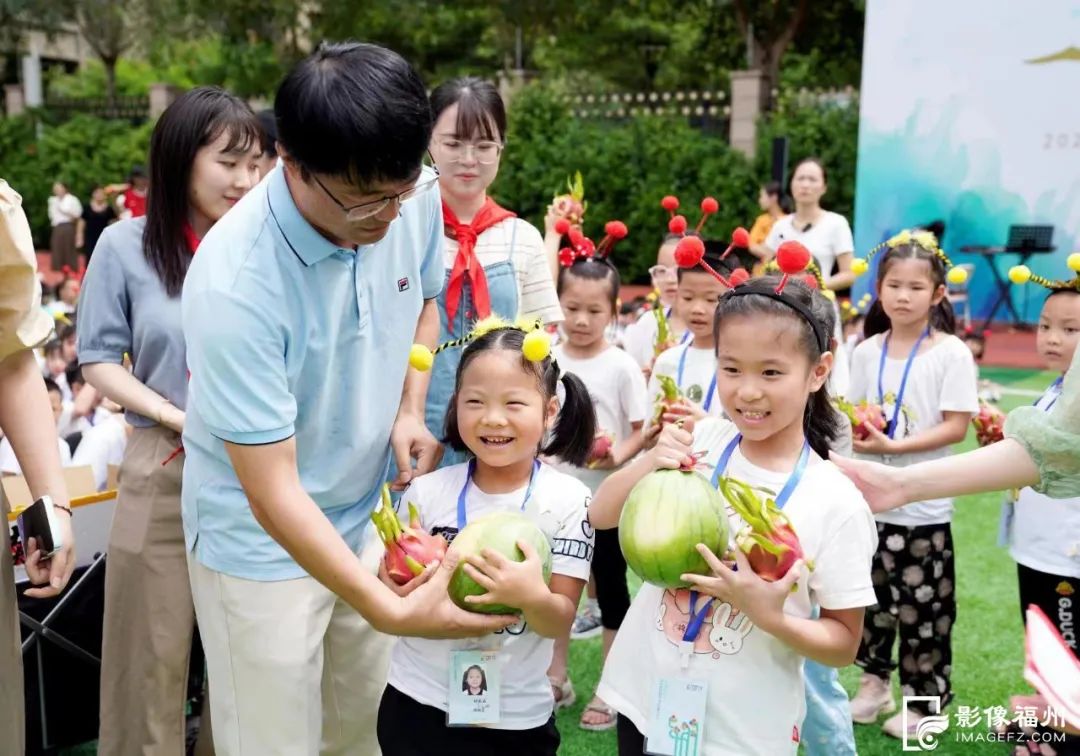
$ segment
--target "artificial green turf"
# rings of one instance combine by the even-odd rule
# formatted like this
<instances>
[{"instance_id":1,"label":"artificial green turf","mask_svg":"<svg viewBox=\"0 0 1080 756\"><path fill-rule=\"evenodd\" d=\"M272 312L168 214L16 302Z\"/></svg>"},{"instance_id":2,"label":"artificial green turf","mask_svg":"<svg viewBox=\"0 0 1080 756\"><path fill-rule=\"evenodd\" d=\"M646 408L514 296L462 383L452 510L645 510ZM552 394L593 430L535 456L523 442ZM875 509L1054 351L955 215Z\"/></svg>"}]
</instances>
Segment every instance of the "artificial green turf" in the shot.
<instances>
[{"instance_id":1,"label":"artificial green turf","mask_svg":"<svg viewBox=\"0 0 1080 756\"><path fill-rule=\"evenodd\" d=\"M955 698L949 710L955 712L957 706L979 707L1006 706L1010 695L1030 689L1022 679L1023 648L1015 565L1006 550L997 546L1001 493L958 498L953 525L957 574L958 617L953 636L953 683ZM599 674L600 644L599 639L572 642L570 668L578 698L575 706L559 713L558 722L563 738L560 756L599 756L616 753L614 731L599 733L586 732L576 726L582 710L589 700ZM1025 370L983 369L980 375L1010 389L1041 391L1053 380L1054 375ZM858 753L867 756L901 754L901 742L882 734L879 726L855 725ZM935 754L996 754L1010 751L1006 746L992 743L960 743L954 737L956 726L942 735ZM859 669L852 667L841 671L841 680L851 694L858 685ZM999 405L1004 411L1034 401L1030 397L1005 395ZM974 448L973 433L959 449ZM899 687L894 677L894 690L899 704ZM979 727L960 732L979 732ZM985 731L985 715L980 726Z\"/></svg>"},{"instance_id":2,"label":"artificial green turf","mask_svg":"<svg viewBox=\"0 0 1080 756\"><path fill-rule=\"evenodd\" d=\"M996 493L959 498L952 528L956 550L958 617L953 636L953 682L955 698L950 711L959 706L977 707L1006 706L1011 694L1029 690L1021 675L1023 658L1022 629L1017 594L1015 565L1005 550L996 545L1001 495ZM615 731L596 733L583 731L576 725L600 675L600 639L572 642L569 664L577 695L576 705L559 712L558 723L563 739L560 756L614 756L616 749ZM1053 374L1023 370L983 368L980 375L1010 389L1041 391L1053 380ZM885 736L877 726L855 725L858 753L868 756L901 754L901 742ZM956 726L942 735L936 754L988 754L1008 753L1004 745L956 742ZM841 671L841 680L851 693L857 685L859 670L853 667ZM1030 397L1005 395L999 405L1004 410L1032 402ZM61 752L69 756L89 756L95 752L92 745ZM975 447L972 434L961 447L961 451ZM635 590L640 581L630 574L631 587ZM978 732L985 729L985 716L981 727L962 732ZM899 703L898 685L894 688Z\"/></svg>"}]
</instances>

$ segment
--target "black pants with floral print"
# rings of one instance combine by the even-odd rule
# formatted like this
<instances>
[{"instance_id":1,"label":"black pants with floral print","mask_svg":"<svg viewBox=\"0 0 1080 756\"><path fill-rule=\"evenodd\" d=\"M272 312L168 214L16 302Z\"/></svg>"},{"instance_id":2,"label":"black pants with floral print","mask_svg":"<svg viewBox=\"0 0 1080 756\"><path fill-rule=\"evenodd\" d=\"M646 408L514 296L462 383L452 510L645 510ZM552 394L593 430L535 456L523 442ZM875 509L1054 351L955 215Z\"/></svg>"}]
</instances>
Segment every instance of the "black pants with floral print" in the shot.
<instances>
[{"instance_id":1,"label":"black pants with floral print","mask_svg":"<svg viewBox=\"0 0 1080 756\"><path fill-rule=\"evenodd\" d=\"M878 603L866 609L863 636L856 663L868 673L887 679L898 665L902 694L908 696L940 696L942 707L951 699L951 634L956 617L954 550L949 523L911 527L901 526L878 522L879 545L872 564L872 580ZM930 714L932 707L914 701L909 708ZM898 664L892 660L892 647L899 635Z\"/></svg>"}]
</instances>

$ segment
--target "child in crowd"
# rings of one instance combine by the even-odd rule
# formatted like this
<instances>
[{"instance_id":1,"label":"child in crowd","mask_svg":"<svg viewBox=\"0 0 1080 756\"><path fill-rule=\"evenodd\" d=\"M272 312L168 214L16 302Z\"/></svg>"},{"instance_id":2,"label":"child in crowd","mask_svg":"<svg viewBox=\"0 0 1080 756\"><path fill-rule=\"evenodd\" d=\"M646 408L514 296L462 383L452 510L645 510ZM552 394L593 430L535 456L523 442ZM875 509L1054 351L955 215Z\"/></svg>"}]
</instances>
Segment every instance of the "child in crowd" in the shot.
<instances>
[{"instance_id":1,"label":"child in crowd","mask_svg":"<svg viewBox=\"0 0 1080 756\"><path fill-rule=\"evenodd\" d=\"M378 738L383 752L397 756L427 756L433 749L449 753L556 755L560 739L553 716L554 700L547 676L554 640L569 632L593 552L593 533L586 516L590 492L582 482L540 461L539 455L558 457L573 464L584 464L594 439L595 417L587 389L573 373L561 373L555 357L524 349L526 330L496 320L481 321L470 335L459 364L445 429L450 446L469 455L468 462L445 467L413 480L402 496L403 506L416 506L423 529L452 540L469 522L489 513L518 510L535 519L553 543L551 584L545 586L537 553L524 543L525 562L515 563L494 555L470 557L464 572L489 590L486 595L465 599L474 604L504 604L522 609L521 623L486 637L467 642L399 637L392 652L388 681L378 714ZM469 648L496 652L501 681L497 721L481 727L448 725L451 666L456 654ZM391 582L383 569L384 582L400 592L409 590ZM556 394L560 384L564 393L561 403Z\"/></svg>"},{"instance_id":2,"label":"child in crowd","mask_svg":"<svg viewBox=\"0 0 1080 756\"><path fill-rule=\"evenodd\" d=\"M948 455L950 446L963 440L978 405L975 365L969 350L954 334L956 318L945 295L948 260L930 232L903 232L880 246L887 249L877 269L877 299L866 316L866 339L854 351L848 400L881 404L888 425L884 431L870 427L868 438L853 440L855 454L891 465L903 466ZM889 679L896 666L892 648L899 634L899 671L902 693L907 696L939 696L942 708L951 700L951 632L956 618L955 559L951 533L952 499L940 499L913 503L891 512L877 515L878 545L873 571L877 605L867 611L857 663L864 671L858 692L850 704L854 722L868 724L896 708ZM923 717L935 713L924 703L911 703L906 719L911 735ZM899 712L883 724L884 733L901 739L905 713Z\"/></svg>"}]
</instances>

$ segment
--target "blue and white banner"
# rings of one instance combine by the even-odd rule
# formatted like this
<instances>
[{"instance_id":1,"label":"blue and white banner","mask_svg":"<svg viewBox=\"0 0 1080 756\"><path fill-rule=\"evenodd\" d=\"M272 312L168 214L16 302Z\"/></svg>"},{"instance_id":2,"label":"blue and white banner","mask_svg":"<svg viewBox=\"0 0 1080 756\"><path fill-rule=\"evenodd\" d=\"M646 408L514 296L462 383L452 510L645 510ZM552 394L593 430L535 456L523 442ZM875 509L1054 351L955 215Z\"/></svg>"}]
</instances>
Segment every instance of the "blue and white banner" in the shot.
<instances>
[{"instance_id":1,"label":"blue and white banner","mask_svg":"<svg viewBox=\"0 0 1080 756\"><path fill-rule=\"evenodd\" d=\"M976 264L970 290L974 314L985 315L997 294L985 260L957 252L964 245L1004 245L1011 224L1053 224L1055 253L1032 257L1033 271L1052 279L1072 278L1064 260L1080 247L1080 15L1079 0L1043 0L1033 3L1010 0L868 0L860 104L860 124L855 213L856 257L900 229L940 219L946 224L943 246L955 261ZM1046 290L1029 284L1030 291L1014 291L1014 300L1026 321L1036 320ZM1001 255L995 262L1002 275L1018 261L1015 255ZM871 275L858 282L858 295L872 287Z\"/></svg>"}]
</instances>

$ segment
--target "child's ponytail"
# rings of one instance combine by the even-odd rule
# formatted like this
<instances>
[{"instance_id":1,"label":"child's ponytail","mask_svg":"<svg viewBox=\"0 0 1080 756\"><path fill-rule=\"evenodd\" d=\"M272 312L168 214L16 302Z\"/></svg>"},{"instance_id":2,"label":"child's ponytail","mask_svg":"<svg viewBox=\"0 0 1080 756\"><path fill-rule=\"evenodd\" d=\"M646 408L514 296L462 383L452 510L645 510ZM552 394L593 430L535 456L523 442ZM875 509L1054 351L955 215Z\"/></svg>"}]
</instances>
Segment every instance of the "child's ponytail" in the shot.
<instances>
[{"instance_id":1,"label":"child's ponytail","mask_svg":"<svg viewBox=\"0 0 1080 756\"><path fill-rule=\"evenodd\" d=\"M593 403L586 387L579 377L572 373L563 373L561 377L564 393L555 426L548 444L542 449L542 453L549 456L556 456L564 461L579 467L585 464L590 453L596 432L596 418ZM553 362L550 369L557 370L557 363Z\"/></svg>"}]
</instances>

